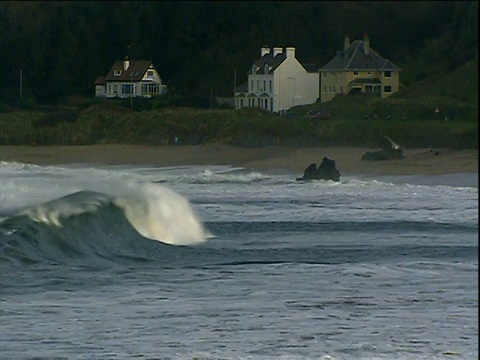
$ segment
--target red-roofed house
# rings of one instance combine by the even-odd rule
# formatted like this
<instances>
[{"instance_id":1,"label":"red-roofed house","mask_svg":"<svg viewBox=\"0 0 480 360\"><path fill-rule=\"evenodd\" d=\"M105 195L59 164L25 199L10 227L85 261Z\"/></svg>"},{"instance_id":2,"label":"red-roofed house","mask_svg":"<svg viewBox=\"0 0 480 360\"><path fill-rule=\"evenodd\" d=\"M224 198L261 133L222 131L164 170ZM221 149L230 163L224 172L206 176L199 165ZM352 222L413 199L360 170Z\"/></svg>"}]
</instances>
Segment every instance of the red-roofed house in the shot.
<instances>
[{"instance_id":1,"label":"red-roofed house","mask_svg":"<svg viewBox=\"0 0 480 360\"><path fill-rule=\"evenodd\" d=\"M124 98L132 96L149 97L165 94L167 91L167 86L162 84L162 80L159 75L152 62L145 60L129 60L127 56L124 61L116 61L106 76L100 76L94 81L95 89L95 96L111 98L116 97Z\"/></svg>"}]
</instances>

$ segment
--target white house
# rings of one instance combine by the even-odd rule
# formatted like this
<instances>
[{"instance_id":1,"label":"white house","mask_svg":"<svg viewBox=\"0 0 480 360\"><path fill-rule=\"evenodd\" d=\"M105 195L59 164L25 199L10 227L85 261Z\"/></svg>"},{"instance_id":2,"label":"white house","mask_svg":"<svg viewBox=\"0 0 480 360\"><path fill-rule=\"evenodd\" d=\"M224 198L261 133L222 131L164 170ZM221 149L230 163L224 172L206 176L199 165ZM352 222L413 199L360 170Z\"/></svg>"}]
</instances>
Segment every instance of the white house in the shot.
<instances>
[{"instance_id":1,"label":"white house","mask_svg":"<svg viewBox=\"0 0 480 360\"><path fill-rule=\"evenodd\" d=\"M315 103L319 97L319 75L318 68L311 64L302 65L295 57L295 47L286 47L284 52L281 47L275 47L271 49L267 47L262 47L261 50L260 58L254 61L248 73L248 81L235 89L235 109L239 109L247 107L257 107L271 112L282 113L294 106Z\"/></svg>"},{"instance_id":2,"label":"white house","mask_svg":"<svg viewBox=\"0 0 480 360\"><path fill-rule=\"evenodd\" d=\"M162 80L159 75L152 62L145 60L129 60L127 56L124 61L116 61L106 76L100 76L94 81L95 89L95 96L111 98L117 97L124 98L133 96L148 97L165 94L167 91L167 86L162 84Z\"/></svg>"}]
</instances>

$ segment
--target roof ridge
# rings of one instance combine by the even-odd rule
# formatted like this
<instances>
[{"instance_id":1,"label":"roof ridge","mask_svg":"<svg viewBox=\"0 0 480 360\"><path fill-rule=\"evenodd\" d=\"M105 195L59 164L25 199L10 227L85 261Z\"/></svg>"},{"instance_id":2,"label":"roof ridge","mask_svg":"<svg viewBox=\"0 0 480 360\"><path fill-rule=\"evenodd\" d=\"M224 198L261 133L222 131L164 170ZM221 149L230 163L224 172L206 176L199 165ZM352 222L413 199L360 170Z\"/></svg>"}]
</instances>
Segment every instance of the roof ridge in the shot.
<instances>
[{"instance_id":1,"label":"roof ridge","mask_svg":"<svg viewBox=\"0 0 480 360\"><path fill-rule=\"evenodd\" d=\"M361 42L359 42L349 61L345 67L346 68L348 68L350 64L355 56L358 50L360 43Z\"/></svg>"}]
</instances>

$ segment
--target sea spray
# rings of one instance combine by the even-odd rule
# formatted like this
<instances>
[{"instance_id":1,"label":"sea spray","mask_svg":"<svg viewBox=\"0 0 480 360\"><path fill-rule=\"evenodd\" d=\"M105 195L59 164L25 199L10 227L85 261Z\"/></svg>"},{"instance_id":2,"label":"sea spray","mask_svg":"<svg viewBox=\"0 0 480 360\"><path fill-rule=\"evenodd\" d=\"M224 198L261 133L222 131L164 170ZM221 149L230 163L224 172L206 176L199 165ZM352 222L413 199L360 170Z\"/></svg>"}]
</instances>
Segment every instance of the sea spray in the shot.
<instances>
[{"instance_id":1,"label":"sea spray","mask_svg":"<svg viewBox=\"0 0 480 360\"><path fill-rule=\"evenodd\" d=\"M173 245L189 245L202 243L210 236L194 212L187 199L167 187L157 184L113 181L108 184L89 185L91 189L101 190L103 192L87 191L80 191L49 202L29 207L19 212L19 215L25 215L35 222L62 227L62 220L74 216L94 212L103 205L111 203L121 209L127 220L137 232L146 238Z\"/></svg>"}]
</instances>

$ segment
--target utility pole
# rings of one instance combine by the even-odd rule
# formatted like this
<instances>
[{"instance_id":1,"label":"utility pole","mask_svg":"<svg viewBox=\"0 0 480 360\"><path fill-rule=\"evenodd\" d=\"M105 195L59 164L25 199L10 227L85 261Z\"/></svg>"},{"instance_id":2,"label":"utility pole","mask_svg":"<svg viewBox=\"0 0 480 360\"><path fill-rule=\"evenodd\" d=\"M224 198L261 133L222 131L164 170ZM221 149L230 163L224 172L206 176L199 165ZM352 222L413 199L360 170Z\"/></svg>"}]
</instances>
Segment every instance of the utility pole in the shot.
<instances>
[{"instance_id":1,"label":"utility pole","mask_svg":"<svg viewBox=\"0 0 480 360\"><path fill-rule=\"evenodd\" d=\"M236 101L235 97L236 87L236 69L234 69L234 81L233 96L234 105L234 109L236 109Z\"/></svg>"},{"instance_id":2,"label":"utility pole","mask_svg":"<svg viewBox=\"0 0 480 360\"><path fill-rule=\"evenodd\" d=\"M22 69L20 69L20 96L21 100L23 96L23 88Z\"/></svg>"},{"instance_id":3,"label":"utility pole","mask_svg":"<svg viewBox=\"0 0 480 360\"><path fill-rule=\"evenodd\" d=\"M133 71L130 75L130 86L131 84L130 91L131 94L130 99L131 99L130 103L132 110L133 108L133 80L132 82L133 76Z\"/></svg>"},{"instance_id":4,"label":"utility pole","mask_svg":"<svg viewBox=\"0 0 480 360\"><path fill-rule=\"evenodd\" d=\"M213 88L211 85L210 92L210 111L213 107Z\"/></svg>"}]
</instances>

